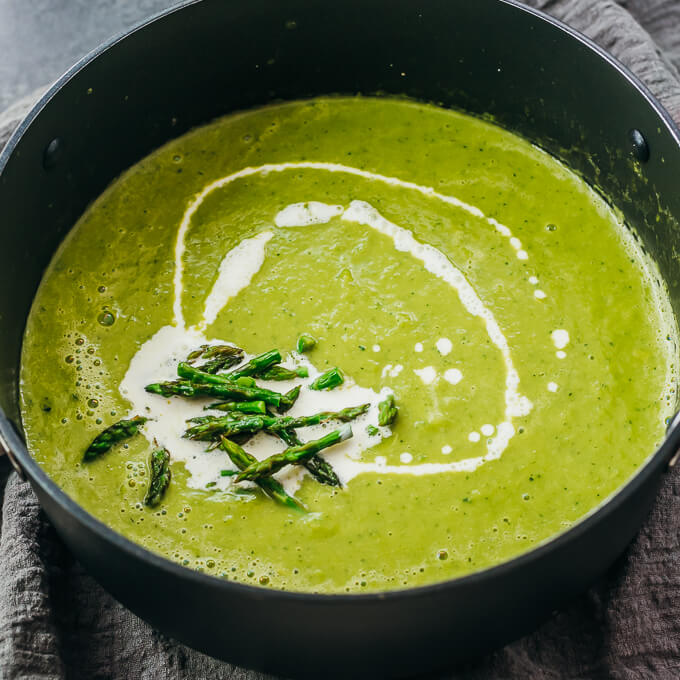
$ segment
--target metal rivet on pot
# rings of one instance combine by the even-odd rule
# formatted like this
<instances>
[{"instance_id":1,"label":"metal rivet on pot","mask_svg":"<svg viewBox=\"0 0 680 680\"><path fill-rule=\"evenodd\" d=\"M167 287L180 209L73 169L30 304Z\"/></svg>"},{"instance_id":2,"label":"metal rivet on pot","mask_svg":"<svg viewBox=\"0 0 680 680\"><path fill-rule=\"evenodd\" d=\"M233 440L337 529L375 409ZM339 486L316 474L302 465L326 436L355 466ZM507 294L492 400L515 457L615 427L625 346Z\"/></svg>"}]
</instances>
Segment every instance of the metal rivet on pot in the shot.
<instances>
[{"instance_id":1,"label":"metal rivet on pot","mask_svg":"<svg viewBox=\"0 0 680 680\"><path fill-rule=\"evenodd\" d=\"M650 154L649 146L643 134L637 129L634 128L629 131L629 139L632 145L632 153L637 160L643 163L647 162L649 160Z\"/></svg>"},{"instance_id":2,"label":"metal rivet on pot","mask_svg":"<svg viewBox=\"0 0 680 680\"><path fill-rule=\"evenodd\" d=\"M55 167L62 153L62 148L63 146L59 138L54 138L49 142L44 151L43 156L43 166L45 170L49 170Z\"/></svg>"}]
</instances>

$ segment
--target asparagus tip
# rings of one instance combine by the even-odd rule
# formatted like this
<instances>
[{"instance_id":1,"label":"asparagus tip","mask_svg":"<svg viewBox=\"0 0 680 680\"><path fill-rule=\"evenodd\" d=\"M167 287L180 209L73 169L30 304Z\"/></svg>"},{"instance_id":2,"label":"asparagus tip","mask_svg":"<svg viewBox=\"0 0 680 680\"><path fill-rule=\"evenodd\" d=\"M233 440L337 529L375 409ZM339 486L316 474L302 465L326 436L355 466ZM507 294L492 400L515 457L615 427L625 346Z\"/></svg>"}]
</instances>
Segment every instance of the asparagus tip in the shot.
<instances>
[{"instance_id":1,"label":"asparagus tip","mask_svg":"<svg viewBox=\"0 0 680 680\"><path fill-rule=\"evenodd\" d=\"M309 333L302 333L298 338L296 345L296 348L299 353L303 353L314 348L317 343L317 339Z\"/></svg>"}]
</instances>

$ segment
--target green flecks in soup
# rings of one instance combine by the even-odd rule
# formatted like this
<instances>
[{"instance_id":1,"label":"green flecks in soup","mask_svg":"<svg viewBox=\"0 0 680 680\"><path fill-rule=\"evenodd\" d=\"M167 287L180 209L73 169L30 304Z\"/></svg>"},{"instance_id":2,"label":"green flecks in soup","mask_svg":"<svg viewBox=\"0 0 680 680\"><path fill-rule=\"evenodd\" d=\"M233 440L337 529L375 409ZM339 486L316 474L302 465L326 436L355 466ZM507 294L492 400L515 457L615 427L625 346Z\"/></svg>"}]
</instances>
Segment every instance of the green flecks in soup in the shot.
<instances>
[{"instance_id":1,"label":"green flecks in soup","mask_svg":"<svg viewBox=\"0 0 680 680\"><path fill-rule=\"evenodd\" d=\"M522 552L578 521L630 478L662 439L674 384L675 329L664 293L654 283L654 271L610 209L586 184L549 156L499 127L458 113L398 100L355 98L290 103L227 117L175 140L128 171L95 202L69 235L46 273L28 322L22 365L23 418L29 444L38 461L68 494L115 530L177 562L233 580L285 589L330 592L381 590L434 582L496 564ZM294 381L264 381L274 391L302 385L294 416L371 404L352 424L354 437L321 453L337 472L343 487L320 485L299 466L285 468L275 477L310 511L301 515L271 501L254 485L238 483L226 452L182 437L187 418L203 415L211 397L193 402L143 391L146 383L175 379L177 363L203 343L234 343L252 355L279 347L286 367L308 374ZM148 418L140 432L88 463L80 461L98 431L135 413ZM145 506L154 440L170 454L171 481L156 507ZM285 447L278 439L261 433L243 446L259 458ZM334 389L311 390L314 379L337 366L345 381ZM397 419L385 426L379 423L379 402L392 393L400 410ZM299 429L303 440L315 439L333 424ZM314 339L298 346L300 335Z\"/></svg>"}]
</instances>

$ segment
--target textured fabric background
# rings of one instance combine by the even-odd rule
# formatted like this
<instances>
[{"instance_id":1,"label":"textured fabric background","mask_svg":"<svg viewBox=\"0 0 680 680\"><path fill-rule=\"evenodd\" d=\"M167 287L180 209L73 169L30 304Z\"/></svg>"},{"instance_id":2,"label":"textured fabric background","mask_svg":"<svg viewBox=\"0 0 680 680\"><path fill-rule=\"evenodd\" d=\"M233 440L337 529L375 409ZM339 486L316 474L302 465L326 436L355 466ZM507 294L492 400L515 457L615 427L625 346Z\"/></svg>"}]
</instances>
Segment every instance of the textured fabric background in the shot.
<instances>
[{"instance_id":1,"label":"textured fabric background","mask_svg":"<svg viewBox=\"0 0 680 680\"><path fill-rule=\"evenodd\" d=\"M0 679L37 678L46 680L107 678L114 680L196 678L255 680L264 676L215 661L158 634L106 594L79 566L60 542L41 511L29 486L15 476L0 473L0 497L5 486L0 528ZM452 679L534 678L538 680L564 678L665 679L680 678L680 466L667 476L651 515L631 547L596 586L542 626L538 631L463 669L440 676ZM530 0L529 4L541 8L590 36L631 68L647 84L679 123L680 113L680 0ZM36 95L0 115L0 147Z\"/></svg>"}]
</instances>

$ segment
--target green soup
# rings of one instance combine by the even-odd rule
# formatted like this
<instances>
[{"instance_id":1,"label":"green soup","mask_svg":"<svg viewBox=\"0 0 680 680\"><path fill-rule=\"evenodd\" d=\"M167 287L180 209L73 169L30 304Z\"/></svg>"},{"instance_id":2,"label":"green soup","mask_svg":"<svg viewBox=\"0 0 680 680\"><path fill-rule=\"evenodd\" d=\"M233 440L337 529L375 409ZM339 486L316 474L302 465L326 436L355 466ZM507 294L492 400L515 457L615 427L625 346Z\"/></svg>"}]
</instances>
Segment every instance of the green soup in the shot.
<instances>
[{"instance_id":1,"label":"green soup","mask_svg":"<svg viewBox=\"0 0 680 680\"><path fill-rule=\"evenodd\" d=\"M130 169L89 208L54 257L35 299L24 341L21 381L23 422L31 451L56 483L89 512L130 539L181 564L232 580L283 589L326 592L384 590L431 583L495 565L535 546L583 518L630 478L662 440L675 380L672 362L677 332L655 273L620 220L590 187L550 156L498 126L458 113L396 99L334 98L284 104L226 117L173 141ZM273 501L251 484L235 483L227 453L181 437L187 419L215 399L185 400L146 393L144 383L173 378L178 361L202 343L232 342L253 354L279 347L289 365L307 365L310 379L262 384L277 392L302 384L296 415L370 402L371 410L351 424L355 437L322 453L344 482L341 488L321 485L300 467L287 467L275 476L309 511L299 514ZM141 433L86 464L82 452L101 429L134 412L150 418ZM153 439L170 451L173 479L159 507L144 506ZM317 393L308 388L311 378L335 365L347 376L342 387ZM376 428L377 402L391 392L401 410L392 426ZM259 457L286 445L262 432L242 446ZM319 343L303 356L291 353L301 332L314 334ZM303 441L338 423L298 430Z\"/></svg>"}]
</instances>

